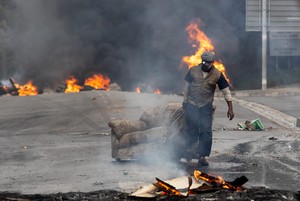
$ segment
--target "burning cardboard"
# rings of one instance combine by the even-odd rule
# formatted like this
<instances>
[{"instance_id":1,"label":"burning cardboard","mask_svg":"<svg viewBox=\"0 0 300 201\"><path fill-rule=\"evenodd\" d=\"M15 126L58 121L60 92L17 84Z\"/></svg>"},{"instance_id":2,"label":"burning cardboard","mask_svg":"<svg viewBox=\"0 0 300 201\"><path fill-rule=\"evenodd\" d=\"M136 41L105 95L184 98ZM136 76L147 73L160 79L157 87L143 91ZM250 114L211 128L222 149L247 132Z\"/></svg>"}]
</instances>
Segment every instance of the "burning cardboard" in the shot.
<instances>
[{"instance_id":1,"label":"burning cardboard","mask_svg":"<svg viewBox=\"0 0 300 201\"><path fill-rule=\"evenodd\" d=\"M187 176L165 181L156 178L157 182L153 184L143 187L139 189L135 192L131 194L131 196L138 197L142 197L146 198L160 196L160 195L175 196L184 197L213 191L217 191L222 189L226 189L234 191L242 191L246 188L242 186L249 180L244 176L236 179L232 182L225 181L220 177L215 177L205 173L195 170L193 176Z\"/></svg>"},{"instance_id":2,"label":"burning cardboard","mask_svg":"<svg viewBox=\"0 0 300 201\"><path fill-rule=\"evenodd\" d=\"M147 198L154 197L161 195L172 195L183 196L187 196L188 194L189 189L195 189L200 187L205 182L198 181L192 176L186 176L182 177L176 178L173 179L164 181L157 178L155 183L145 186L142 187L135 192L131 194L131 196L138 197L143 197Z\"/></svg>"}]
</instances>

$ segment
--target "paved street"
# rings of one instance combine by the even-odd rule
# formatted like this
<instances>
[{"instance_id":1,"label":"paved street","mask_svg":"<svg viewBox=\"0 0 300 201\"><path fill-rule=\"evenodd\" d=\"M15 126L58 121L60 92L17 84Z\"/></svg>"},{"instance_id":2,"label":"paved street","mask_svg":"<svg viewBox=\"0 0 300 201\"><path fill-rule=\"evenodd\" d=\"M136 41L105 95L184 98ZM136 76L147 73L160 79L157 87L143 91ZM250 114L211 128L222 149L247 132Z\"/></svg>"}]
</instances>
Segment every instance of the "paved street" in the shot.
<instances>
[{"instance_id":1,"label":"paved street","mask_svg":"<svg viewBox=\"0 0 300 201\"><path fill-rule=\"evenodd\" d=\"M71 94L43 94L31 97L0 97L0 191L16 191L24 193L45 193L79 191L86 192L103 189L112 189L129 192L144 184L154 183L155 178L168 179L190 174L196 167L187 166L183 161L179 162L169 161L165 159L136 161L117 162L111 158L110 129L107 124L110 120L119 119L137 120L144 110L152 108L156 105L182 101L182 96L172 95L138 94L130 92L102 91L91 91ZM287 128L245 107L239 101L234 101L235 120L230 121L226 119L227 106L225 101L221 98L216 98L215 103L217 108L214 120L214 141L212 154L209 159L210 167L201 170L214 175L220 175L229 181L242 175L248 176L249 180L246 186L264 186L277 189L300 190L299 145L299 133L294 129ZM258 103L266 104L290 115L299 114L300 108L295 105L300 96L292 97L245 97L241 99ZM243 131L237 130L237 123L252 120L259 117L266 129L262 131ZM269 140L272 136L277 140Z\"/></svg>"}]
</instances>

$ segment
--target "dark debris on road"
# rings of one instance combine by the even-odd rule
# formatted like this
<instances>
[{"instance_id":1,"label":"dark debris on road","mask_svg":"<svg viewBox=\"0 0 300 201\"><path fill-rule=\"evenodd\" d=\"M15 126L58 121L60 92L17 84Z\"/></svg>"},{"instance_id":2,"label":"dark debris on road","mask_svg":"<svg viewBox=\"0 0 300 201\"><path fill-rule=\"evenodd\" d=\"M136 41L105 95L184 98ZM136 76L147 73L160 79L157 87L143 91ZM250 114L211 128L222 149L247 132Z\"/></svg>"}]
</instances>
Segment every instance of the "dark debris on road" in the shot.
<instances>
[{"instance_id":1,"label":"dark debris on road","mask_svg":"<svg viewBox=\"0 0 300 201\"><path fill-rule=\"evenodd\" d=\"M242 192L235 192L228 190L221 190L214 192L199 194L187 197L180 197L158 196L154 198L142 198L132 197L128 194L112 190L103 190L85 193L81 192L77 192L61 193L44 195L42 194L35 194L25 195L18 193L0 192L0 200L3 201L84 201L82 200L91 201L139 201L143 200L164 201L170 200L175 201L179 200L182 201L210 200L222 201L227 200L235 200L248 201L252 200L259 201L273 200L280 201L296 201L300 200L300 192L295 192L280 190L276 190L268 189L261 187L254 187L246 190Z\"/></svg>"}]
</instances>

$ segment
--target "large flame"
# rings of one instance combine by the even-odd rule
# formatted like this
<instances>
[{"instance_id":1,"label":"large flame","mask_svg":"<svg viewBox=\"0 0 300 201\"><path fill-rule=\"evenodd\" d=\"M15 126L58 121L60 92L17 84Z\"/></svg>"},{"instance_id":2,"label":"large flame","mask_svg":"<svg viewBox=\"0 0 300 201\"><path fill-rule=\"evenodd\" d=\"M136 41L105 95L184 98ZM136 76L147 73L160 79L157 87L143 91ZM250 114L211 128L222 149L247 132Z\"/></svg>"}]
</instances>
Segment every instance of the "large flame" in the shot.
<instances>
[{"instance_id":1,"label":"large flame","mask_svg":"<svg viewBox=\"0 0 300 201\"><path fill-rule=\"evenodd\" d=\"M201 31L199 27L201 23L200 20L194 20L187 26L186 30L188 34L189 38L189 42L191 43L193 48L197 48L196 53L190 56L183 56L182 61L190 68L197 65L202 62L201 61L201 55L206 51L210 51L214 52L214 47L212 43L212 42L203 31ZM228 82L230 81L227 76L225 71L226 71L225 67L222 63L221 61L215 61L214 64L215 67L224 74L225 77Z\"/></svg>"},{"instance_id":2,"label":"large flame","mask_svg":"<svg viewBox=\"0 0 300 201\"><path fill-rule=\"evenodd\" d=\"M79 92L83 87L77 84L78 80L74 77L72 76L67 80L66 81L66 86L65 93Z\"/></svg>"},{"instance_id":3,"label":"large flame","mask_svg":"<svg viewBox=\"0 0 300 201\"><path fill-rule=\"evenodd\" d=\"M107 77L100 74L97 74L93 75L93 76L86 79L84 85L90 86L96 89L102 89L109 90L110 83L110 79Z\"/></svg>"},{"instance_id":4,"label":"large flame","mask_svg":"<svg viewBox=\"0 0 300 201\"><path fill-rule=\"evenodd\" d=\"M38 88L32 84L32 81L31 80L29 81L24 85L20 85L16 84L18 89L18 92L19 96L30 96L37 95L38 93Z\"/></svg>"}]
</instances>

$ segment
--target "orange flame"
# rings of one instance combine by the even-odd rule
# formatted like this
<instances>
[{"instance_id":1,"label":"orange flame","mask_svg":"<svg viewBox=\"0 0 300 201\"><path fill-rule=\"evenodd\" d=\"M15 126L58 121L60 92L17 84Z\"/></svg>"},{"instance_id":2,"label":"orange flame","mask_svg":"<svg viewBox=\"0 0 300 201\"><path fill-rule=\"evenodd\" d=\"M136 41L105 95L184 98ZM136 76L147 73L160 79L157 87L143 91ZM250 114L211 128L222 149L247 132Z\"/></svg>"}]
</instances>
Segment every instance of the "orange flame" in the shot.
<instances>
[{"instance_id":1,"label":"orange flame","mask_svg":"<svg viewBox=\"0 0 300 201\"><path fill-rule=\"evenodd\" d=\"M192 43L192 47L197 49L194 55L188 56L184 56L181 60L190 68L197 65L201 63L201 55L206 51L214 51L214 47L211 40L209 39L203 31L201 31L199 27L201 23L202 22L198 19L199 20L195 20L188 25L186 29L187 32L189 36L189 42ZM225 67L222 63L221 61L215 61L214 64L215 67L224 74L225 77L228 82L230 81L227 76L225 72L226 71Z\"/></svg>"},{"instance_id":2,"label":"orange flame","mask_svg":"<svg viewBox=\"0 0 300 201\"><path fill-rule=\"evenodd\" d=\"M96 89L102 89L109 90L110 79L107 77L100 74L97 74L93 75L93 76L86 79L84 85L90 86Z\"/></svg>"},{"instance_id":3,"label":"orange flame","mask_svg":"<svg viewBox=\"0 0 300 201\"><path fill-rule=\"evenodd\" d=\"M168 195L183 196L175 187L157 178L156 177L157 182L154 185L158 187L163 189L162 195Z\"/></svg>"},{"instance_id":4,"label":"orange flame","mask_svg":"<svg viewBox=\"0 0 300 201\"><path fill-rule=\"evenodd\" d=\"M154 94L161 94L161 91L158 89L154 91Z\"/></svg>"},{"instance_id":5,"label":"orange flame","mask_svg":"<svg viewBox=\"0 0 300 201\"><path fill-rule=\"evenodd\" d=\"M8 88L6 86L2 86L2 89L7 93L8 92Z\"/></svg>"},{"instance_id":6,"label":"orange flame","mask_svg":"<svg viewBox=\"0 0 300 201\"><path fill-rule=\"evenodd\" d=\"M24 85L20 85L16 84L16 86L18 89L19 96L30 96L37 95L38 93L38 88L32 84L32 81L31 80L29 81Z\"/></svg>"},{"instance_id":7,"label":"orange flame","mask_svg":"<svg viewBox=\"0 0 300 201\"><path fill-rule=\"evenodd\" d=\"M79 92L83 87L77 84L78 80L74 77L72 76L67 80L66 81L66 86L65 93Z\"/></svg>"},{"instance_id":8,"label":"orange flame","mask_svg":"<svg viewBox=\"0 0 300 201\"><path fill-rule=\"evenodd\" d=\"M140 86L136 87L135 92L137 93L141 93L140 87L138 87Z\"/></svg>"},{"instance_id":9,"label":"orange flame","mask_svg":"<svg viewBox=\"0 0 300 201\"><path fill-rule=\"evenodd\" d=\"M218 178L211 176L205 173L200 172L202 171L195 170L194 173L194 177L198 180L200 179L206 181L206 182L211 184L215 184L220 187L225 189L229 189L239 191L243 190L242 189L242 187L238 186L234 186L228 182L224 181L224 179L220 176L218 176Z\"/></svg>"}]
</instances>

